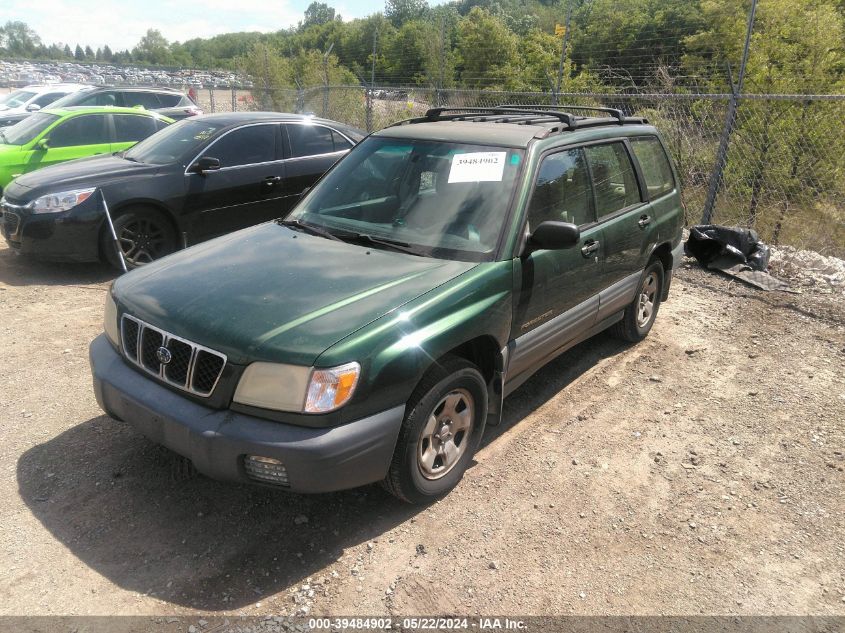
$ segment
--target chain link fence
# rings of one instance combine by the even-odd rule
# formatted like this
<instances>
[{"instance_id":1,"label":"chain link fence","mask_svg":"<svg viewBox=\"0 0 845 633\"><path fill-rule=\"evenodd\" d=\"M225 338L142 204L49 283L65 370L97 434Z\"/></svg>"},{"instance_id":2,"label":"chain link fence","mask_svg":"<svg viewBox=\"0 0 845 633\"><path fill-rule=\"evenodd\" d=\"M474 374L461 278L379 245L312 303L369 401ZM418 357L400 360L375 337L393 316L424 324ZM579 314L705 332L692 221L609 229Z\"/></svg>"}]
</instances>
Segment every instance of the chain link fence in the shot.
<instances>
[{"instance_id":1,"label":"chain link fence","mask_svg":"<svg viewBox=\"0 0 845 633\"><path fill-rule=\"evenodd\" d=\"M725 131L731 94L626 94L580 93L558 95L561 105L615 107L630 115L644 116L660 130L676 162L682 182L687 224L700 222L710 183L718 177L718 186L712 222L753 228L771 244L783 244L845 258L845 136L840 132L845 116L845 95L742 95L730 133L720 178L716 169L721 139ZM272 110L314 114L373 131L403 119L423 115L431 106L484 107L505 104L553 104L552 93L520 93L482 90L339 86L301 89L200 89L196 99L206 111Z\"/></svg>"},{"instance_id":2,"label":"chain link fence","mask_svg":"<svg viewBox=\"0 0 845 633\"><path fill-rule=\"evenodd\" d=\"M754 228L765 241L845 258L845 137L841 130L845 115L845 95L742 95L730 133L711 221ZM431 106L482 107L506 104L553 104L552 93L520 93L483 90L345 86L320 86L302 89L270 89L215 87L193 88L192 95L205 112L250 111L266 110L316 114L372 131L409 117L422 116ZM629 115L644 116L660 130L676 162L681 177L688 226L701 221L710 184L714 181L720 144L726 125L731 95L667 93L642 94L582 93L559 95L561 105L599 105L619 108Z\"/></svg>"}]
</instances>

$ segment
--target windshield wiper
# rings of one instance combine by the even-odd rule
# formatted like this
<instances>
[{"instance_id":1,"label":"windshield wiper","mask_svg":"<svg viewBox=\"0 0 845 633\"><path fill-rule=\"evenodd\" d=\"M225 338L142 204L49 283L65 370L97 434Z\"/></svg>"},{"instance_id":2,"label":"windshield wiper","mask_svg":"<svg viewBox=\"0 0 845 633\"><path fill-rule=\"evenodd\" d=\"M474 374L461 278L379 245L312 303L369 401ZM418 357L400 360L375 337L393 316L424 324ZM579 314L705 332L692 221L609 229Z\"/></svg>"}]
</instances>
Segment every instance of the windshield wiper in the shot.
<instances>
[{"instance_id":1,"label":"windshield wiper","mask_svg":"<svg viewBox=\"0 0 845 633\"><path fill-rule=\"evenodd\" d=\"M312 234L336 241L343 241L341 238L326 230L313 225L304 223L299 220L293 220L281 219L276 222L282 226L293 227Z\"/></svg>"},{"instance_id":2,"label":"windshield wiper","mask_svg":"<svg viewBox=\"0 0 845 633\"><path fill-rule=\"evenodd\" d=\"M409 243L391 239L378 237L363 233L351 233L342 237L343 241L356 242L360 242L367 243L378 246L383 246L397 251L425 257L426 253L420 249L413 247Z\"/></svg>"}]
</instances>

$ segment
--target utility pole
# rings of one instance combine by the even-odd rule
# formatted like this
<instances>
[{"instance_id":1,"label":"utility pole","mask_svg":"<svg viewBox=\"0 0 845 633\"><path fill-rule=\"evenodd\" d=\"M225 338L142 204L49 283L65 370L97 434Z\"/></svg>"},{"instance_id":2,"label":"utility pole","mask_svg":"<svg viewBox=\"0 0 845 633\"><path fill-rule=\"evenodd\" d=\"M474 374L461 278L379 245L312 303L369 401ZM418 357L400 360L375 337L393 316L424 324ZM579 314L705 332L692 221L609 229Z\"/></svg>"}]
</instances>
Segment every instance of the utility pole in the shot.
<instances>
[{"instance_id":1,"label":"utility pole","mask_svg":"<svg viewBox=\"0 0 845 633\"><path fill-rule=\"evenodd\" d=\"M758 0L752 0L748 21L744 48L737 83L734 84L730 75L730 69L728 69L731 86L731 96L728 106L725 124L708 188L705 204L701 220L701 224L711 224L718 193L721 186L730 140L736 121L738 107L743 88L756 14Z\"/></svg>"},{"instance_id":2,"label":"utility pole","mask_svg":"<svg viewBox=\"0 0 845 633\"><path fill-rule=\"evenodd\" d=\"M574 0L569 0L567 10L564 35L562 45L561 56L557 81L556 89L553 95L553 104L557 106L559 97L558 96L561 90L566 54L570 33L572 12Z\"/></svg>"},{"instance_id":3,"label":"utility pole","mask_svg":"<svg viewBox=\"0 0 845 633\"><path fill-rule=\"evenodd\" d=\"M375 28L373 35L373 44L371 66L371 74L369 87L366 92L366 122L367 132L370 133L373 131L373 116L375 81L375 73L377 46L377 40L378 30Z\"/></svg>"},{"instance_id":4,"label":"utility pole","mask_svg":"<svg viewBox=\"0 0 845 633\"><path fill-rule=\"evenodd\" d=\"M331 43L328 49L325 53L323 57L324 83L323 106L322 117L326 118L328 117L329 103L329 81L328 64L329 56L335 43Z\"/></svg>"},{"instance_id":5,"label":"utility pole","mask_svg":"<svg viewBox=\"0 0 845 633\"><path fill-rule=\"evenodd\" d=\"M438 86L436 102L436 107L441 107L444 105L442 92L444 88L445 64L445 19L441 14L440 27L440 48L439 71Z\"/></svg>"}]
</instances>

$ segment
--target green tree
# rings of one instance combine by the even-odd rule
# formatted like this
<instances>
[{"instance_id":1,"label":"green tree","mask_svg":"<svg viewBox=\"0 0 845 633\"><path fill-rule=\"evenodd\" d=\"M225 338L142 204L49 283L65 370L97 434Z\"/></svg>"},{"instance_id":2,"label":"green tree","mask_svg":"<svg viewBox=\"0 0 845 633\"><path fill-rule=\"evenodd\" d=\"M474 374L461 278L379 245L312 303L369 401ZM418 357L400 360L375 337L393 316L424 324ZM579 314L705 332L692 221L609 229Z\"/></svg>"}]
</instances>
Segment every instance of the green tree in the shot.
<instances>
[{"instance_id":1,"label":"green tree","mask_svg":"<svg viewBox=\"0 0 845 633\"><path fill-rule=\"evenodd\" d=\"M300 24L300 30L306 29L314 25L321 25L336 20L335 9L325 3L314 1L306 9L304 13L305 18Z\"/></svg>"},{"instance_id":2,"label":"green tree","mask_svg":"<svg viewBox=\"0 0 845 633\"><path fill-rule=\"evenodd\" d=\"M62 53L63 51L63 56L68 59L73 57L73 53L70 48L68 44L65 44Z\"/></svg>"},{"instance_id":3,"label":"green tree","mask_svg":"<svg viewBox=\"0 0 845 633\"><path fill-rule=\"evenodd\" d=\"M399 28L405 23L423 17L429 8L426 0L386 0L385 7L385 16L395 27Z\"/></svg>"},{"instance_id":4,"label":"green tree","mask_svg":"<svg viewBox=\"0 0 845 633\"><path fill-rule=\"evenodd\" d=\"M87 45L84 50L85 59L90 61L95 59L95 54L90 45Z\"/></svg>"},{"instance_id":5,"label":"green tree","mask_svg":"<svg viewBox=\"0 0 845 633\"><path fill-rule=\"evenodd\" d=\"M469 87L505 87L512 81L517 56L518 40L500 18L492 15L489 11L474 7L465 18L460 21L458 28L456 52L459 73L463 84Z\"/></svg>"},{"instance_id":6,"label":"green tree","mask_svg":"<svg viewBox=\"0 0 845 633\"><path fill-rule=\"evenodd\" d=\"M148 29L146 33L133 50L133 57L138 61L142 61L157 65L163 65L171 63L173 59L168 42L158 30L154 29Z\"/></svg>"},{"instance_id":7,"label":"green tree","mask_svg":"<svg viewBox=\"0 0 845 633\"><path fill-rule=\"evenodd\" d=\"M74 54L74 58L78 61L83 61L84 59L84 51L78 43L75 48Z\"/></svg>"},{"instance_id":8,"label":"green tree","mask_svg":"<svg viewBox=\"0 0 845 633\"><path fill-rule=\"evenodd\" d=\"M102 52L102 56L103 60L108 62L112 61L113 57L113 55L112 51L108 45L104 45Z\"/></svg>"},{"instance_id":9,"label":"green tree","mask_svg":"<svg viewBox=\"0 0 845 633\"><path fill-rule=\"evenodd\" d=\"M41 44L41 40L37 33L29 27L26 23L19 21L7 21L4 26L0 27L0 49L3 49L9 55L15 57L32 57L37 49Z\"/></svg>"}]
</instances>

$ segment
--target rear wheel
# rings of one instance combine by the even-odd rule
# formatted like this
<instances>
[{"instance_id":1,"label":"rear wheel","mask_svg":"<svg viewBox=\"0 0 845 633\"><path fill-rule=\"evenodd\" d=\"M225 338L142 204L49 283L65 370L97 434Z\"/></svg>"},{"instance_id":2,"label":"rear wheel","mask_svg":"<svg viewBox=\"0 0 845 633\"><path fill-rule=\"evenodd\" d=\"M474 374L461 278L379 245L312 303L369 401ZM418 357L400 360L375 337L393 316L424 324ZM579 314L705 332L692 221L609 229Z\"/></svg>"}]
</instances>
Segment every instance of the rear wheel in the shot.
<instances>
[{"instance_id":1,"label":"rear wheel","mask_svg":"<svg viewBox=\"0 0 845 633\"><path fill-rule=\"evenodd\" d=\"M450 357L442 361L423 378L409 401L392 462L383 486L398 498L411 503L427 503L445 494L459 482L479 445L483 432L487 414L487 390L483 376L474 365L463 359Z\"/></svg>"},{"instance_id":2,"label":"rear wheel","mask_svg":"<svg viewBox=\"0 0 845 633\"><path fill-rule=\"evenodd\" d=\"M118 246L129 269L135 268L151 262L175 251L177 247L176 233L171 223L165 215L157 210L145 208L126 209L113 219ZM109 231L107 226L103 232L102 251L110 264L118 268L122 268Z\"/></svg>"},{"instance_id":3,"label":"rear wheel","mask_svg":"<svg viewBox=\"0 0 845 633\"><path fill-rule=\"evenodd\" d=\"M660 306L664 280L664 270L661 261L653 261L646 269L643 274L634 300L626 309L622 320L614 325L612 329L613 334L625 340L632 342L638 342L644 339L650 331L656 318Z\"/></svg>"}]
</instances>

